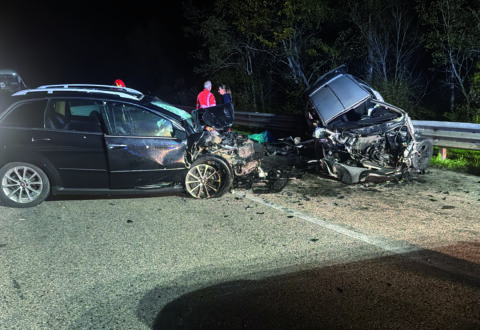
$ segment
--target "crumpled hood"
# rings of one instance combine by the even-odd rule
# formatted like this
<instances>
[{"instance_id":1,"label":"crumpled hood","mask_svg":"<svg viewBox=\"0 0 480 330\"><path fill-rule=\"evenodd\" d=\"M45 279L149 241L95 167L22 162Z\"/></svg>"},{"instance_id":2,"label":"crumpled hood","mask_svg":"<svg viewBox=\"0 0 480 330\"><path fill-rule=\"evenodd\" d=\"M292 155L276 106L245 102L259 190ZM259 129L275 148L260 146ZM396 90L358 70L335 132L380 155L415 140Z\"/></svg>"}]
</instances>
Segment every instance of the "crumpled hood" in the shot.
<instances>
[{"instance_id":1,"label":"crumpled hood","mask_svg":"<svg viewBox=\"0 0 480 330\"><path fill-rule=\"evenodd\" d=\"M192 111L192 115L197 127L201 127L208 126L218 130L226 129L232 126L234 119L234 109L231 103L224 104L202 109L197 109Z\"/></svg>"},{"instance_id":2,"label":"crumpled hood","mask_svg":"<svg viewBox=\"0 0 480 330\"><path fill-rule=\"evenodd\" d=\"M316 109L322 122L326 125L334 119L344 113L371 97L370 93L363 88L348 74L339 74L331 79L320 83L314 86L309 92L308 96Z\"/></svg>"}]
</instances>

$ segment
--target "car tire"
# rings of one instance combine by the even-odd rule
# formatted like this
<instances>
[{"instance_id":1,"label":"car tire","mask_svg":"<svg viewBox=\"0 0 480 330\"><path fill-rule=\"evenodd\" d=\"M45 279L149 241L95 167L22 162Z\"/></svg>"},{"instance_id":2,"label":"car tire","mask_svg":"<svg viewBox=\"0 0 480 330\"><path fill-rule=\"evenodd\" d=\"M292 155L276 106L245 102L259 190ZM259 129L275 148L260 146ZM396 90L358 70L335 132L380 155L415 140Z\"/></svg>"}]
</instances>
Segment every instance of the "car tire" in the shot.
<instances>
[{"instance_id":1,"label":"car tire","mask_svg":"<svg viewBox=\"0 0 480 330\"><path fill-rule=\"evenodd\" d=\"M431 158L433 154L433 144L431 140L427 139L420 141L416 146L415 154L414 155L412 160L412 164L415 169L421 170L425 170L429 164Z\"/></svg>"},{"instance_id":2,"label":"car tire","mask_svg":"<svg viewBox=\"0 0 480 330\"><path fill-rule=\"evenodd\" d=\"M191 166L185 177L184 188L189 195L195 198L214 198L222 196L229 190L233 180L233 173L230 166L227 161L219 157L211 156L203 156L205 157L198 158Z\"/></svg>"},{"instance_id":3,"label":"car tire","mask_svg":"<svg viewBox=\"0 0 480 330\"><path fill-rule=\"evenodd\" d=\"M0 170L0 181L1 185L0 190L0 202L6 206L21 208L33 207L43 202L48 196L50 192L50 182L45 172L38 167L32 164L20 162L14 162L4 165Z\"/></svg>"}]
</instances>

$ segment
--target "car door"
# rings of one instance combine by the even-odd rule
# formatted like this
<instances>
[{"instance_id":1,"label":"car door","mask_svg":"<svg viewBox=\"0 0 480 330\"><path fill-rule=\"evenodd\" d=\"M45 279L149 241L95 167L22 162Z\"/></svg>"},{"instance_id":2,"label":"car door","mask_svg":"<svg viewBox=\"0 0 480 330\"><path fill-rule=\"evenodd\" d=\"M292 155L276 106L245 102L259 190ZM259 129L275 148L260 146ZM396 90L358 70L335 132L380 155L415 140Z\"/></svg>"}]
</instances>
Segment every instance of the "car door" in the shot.
<instances>
[{"instance_id":1,"label":"car door","mask_svg":"<svg viewBox=\"0 0 480 330\"><path fill-rule=\"evenodd\" d=\"M102 101L92 99L72 98L56 98L49 101L45 118L46 129L42 132L37 132L32 141L44 148L43 152L57 169L61 177L63 189L109 189L106 149L100 116L103 105Z\"/></svg>"},{"instance_id":2,"label":"car door","mask_svg":"<svg viewBox=\"0 0 480 330\"><path fill-rule=\"evenodd\" d=\"M82 129L78 130L70 125L71 115L70 106L72 101L68 98L52 98L26 101L16 104L2 120L3 144L9 148L4 148L5 156L12 161L21 161L34 163L48 171L53 186L57 189L104 189L108 188L107 162L103 132L98 131L98 121L95 130ZM91 102L92 107L96 105Z\"/></svg>"},{"instance_id":3,"label":"car door","mask_svg":"<svg viewBox=\"0 0 480 330\"><path fill-rule=\"evenodd\" d=\"M185 136L185 132L178 132L178 127L174 128L171 120L145 108L128 103L111 101L106 103L104 116L108 133L105 138L107 149L109 167L110 185L111 189L142 188L152 188L161 187L180 180L185 169L185 162L186 140L177 136Z\"/></svg>"}]
</instances>

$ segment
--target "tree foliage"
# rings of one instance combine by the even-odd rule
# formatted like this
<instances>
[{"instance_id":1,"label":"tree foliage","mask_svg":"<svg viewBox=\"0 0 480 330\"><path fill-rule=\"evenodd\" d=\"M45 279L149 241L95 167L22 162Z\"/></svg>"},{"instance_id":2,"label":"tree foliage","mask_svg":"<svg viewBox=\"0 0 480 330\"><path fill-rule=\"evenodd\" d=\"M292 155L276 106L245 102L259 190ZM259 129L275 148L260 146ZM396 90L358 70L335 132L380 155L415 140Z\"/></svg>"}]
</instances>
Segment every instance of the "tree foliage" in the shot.
<instances>
[{"instance_id":1,"label":"tree foliage","mask_svg":"<svg viewBox=\"0 0 480 330\"><path fill-rule=\"evenodd\" d=\"M472 87L470 79L477 64L480 56L480 3L475 0L419 0L417 8L421 21L426 29L423 35L424 44L427 49L431 50L434 68L444 74L443 82L449 86L451 95L450 100L450 118L470 117L468 113L473 102ZM454 113L458 110L457 91L461 95L460 99L465 103L459 106L465 113Z\"/></svg>"},{"instance_id":2,"label":"tree foliage","mask_svg":"<svg viewBox=\"0 0 480 330\"><path fill-rule=\"evenodd\" d=\"M421 105L421 100L425 97L428 81L418 69L420 60L424 58L424 50L420 44L420 32L416 13L412 8L413 0L368 0L361 2L350 0L347 4L348 18L356 28L358 32L359 43L364 45L364 56L358 63L360 74L364 75L366 80L377 88L387 101L403 108L413 117L420 117L425 115L425 110Z\"/></svg>"},{"instance_id":3,"label":"tree foliage","mask_svg":"<svg viewBox=\"0 0 480 330\"><path fill-rule=\"evenodd\" d=\"M334 31L330 30L327 39L321 35L325 31L324 26L333 20L334 14L328 0L300 0L283 1L237 0L216 0L209 11L203 11L190 1L184 1L191 22L195 27L196 35L204 40L203 47L193 55L202 62L195 70L204 75L222 79L230 84L236 95L235 100L241 102L242 107L256 110L260 107L262 111L295 111L301 98L301 94L317 77L343 60L339 47L334 42L341 39L343 35L331 36ZM241 97L248 94L250 97Z\"/></svg>"},{"instance_id":4,"label":"tree foliage","mask_svg":"<svg viewBox=\"0 0 480 330\"><path fill-rule=\"evenodd\" d=\"M296 113L303 112L304 100L303 91L326 72L341 64L347 64L356 74L365 79L382 93L386 101L401 107L417 118L432 116L421 104L429 89L429 77L435 77L426 68L430 67L445 74L444 79L454 91L456 104L472 109L476 106L480 90L478 65L480 44L480 4L475 0L372 0L339 2L331 0L215 0L205 1L183 0L183 7L190 24L185 30L186 34L198 41L200 46L190 55L197 60L196 73L217 83L227 84L231 88L236 107L245 111ZM468 110L466 118L473 119L475 110Z\"/></svg>"}]
</instances>

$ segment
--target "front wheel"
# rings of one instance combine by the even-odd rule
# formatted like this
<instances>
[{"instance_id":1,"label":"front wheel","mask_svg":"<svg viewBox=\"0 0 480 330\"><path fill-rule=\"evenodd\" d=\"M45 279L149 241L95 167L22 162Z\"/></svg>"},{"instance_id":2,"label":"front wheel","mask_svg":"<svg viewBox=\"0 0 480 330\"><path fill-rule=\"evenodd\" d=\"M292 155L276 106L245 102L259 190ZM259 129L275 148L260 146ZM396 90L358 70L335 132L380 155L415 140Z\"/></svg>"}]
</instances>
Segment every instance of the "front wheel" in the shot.
<instances>
[{"instance_id":1,"label":"front wheel","mask_svg":"<svg viewBox=\"0 0 480 330\"><path fill-rule=\"evenodd\" d=\"M433 154L433 144L431 140L426 139L421 141L416 145L416 149L412 160L414 168L420 170L425 170L429 164L431 158Z\"/></svg>"},{"instance_id":2,"label":"front wheel","mask_svg":"<svg viewBox=\"0 0 480 330\"><path fill-rule=\"evenodd\" d=\"M0 201L6 206L23 208L36 206L44 201L48 197L50 190L50 184L47 175L38 167L32 164L17 162L4 165L0 170L1 189L0 190Z\"/></svg>"},{"instance_id":3,"label":"front wheel","mask_svg":"<svg viewBox=\"0 0 480 330\"><path fill-rule=\"evenodd\" d=\"M232 170L226 161L218 157L206 156L198 159L193 163L185 178L185 189L193 198L212 198L219 197L225 194L231 186L233 179Z\"/></svg>"}]
</instances>

